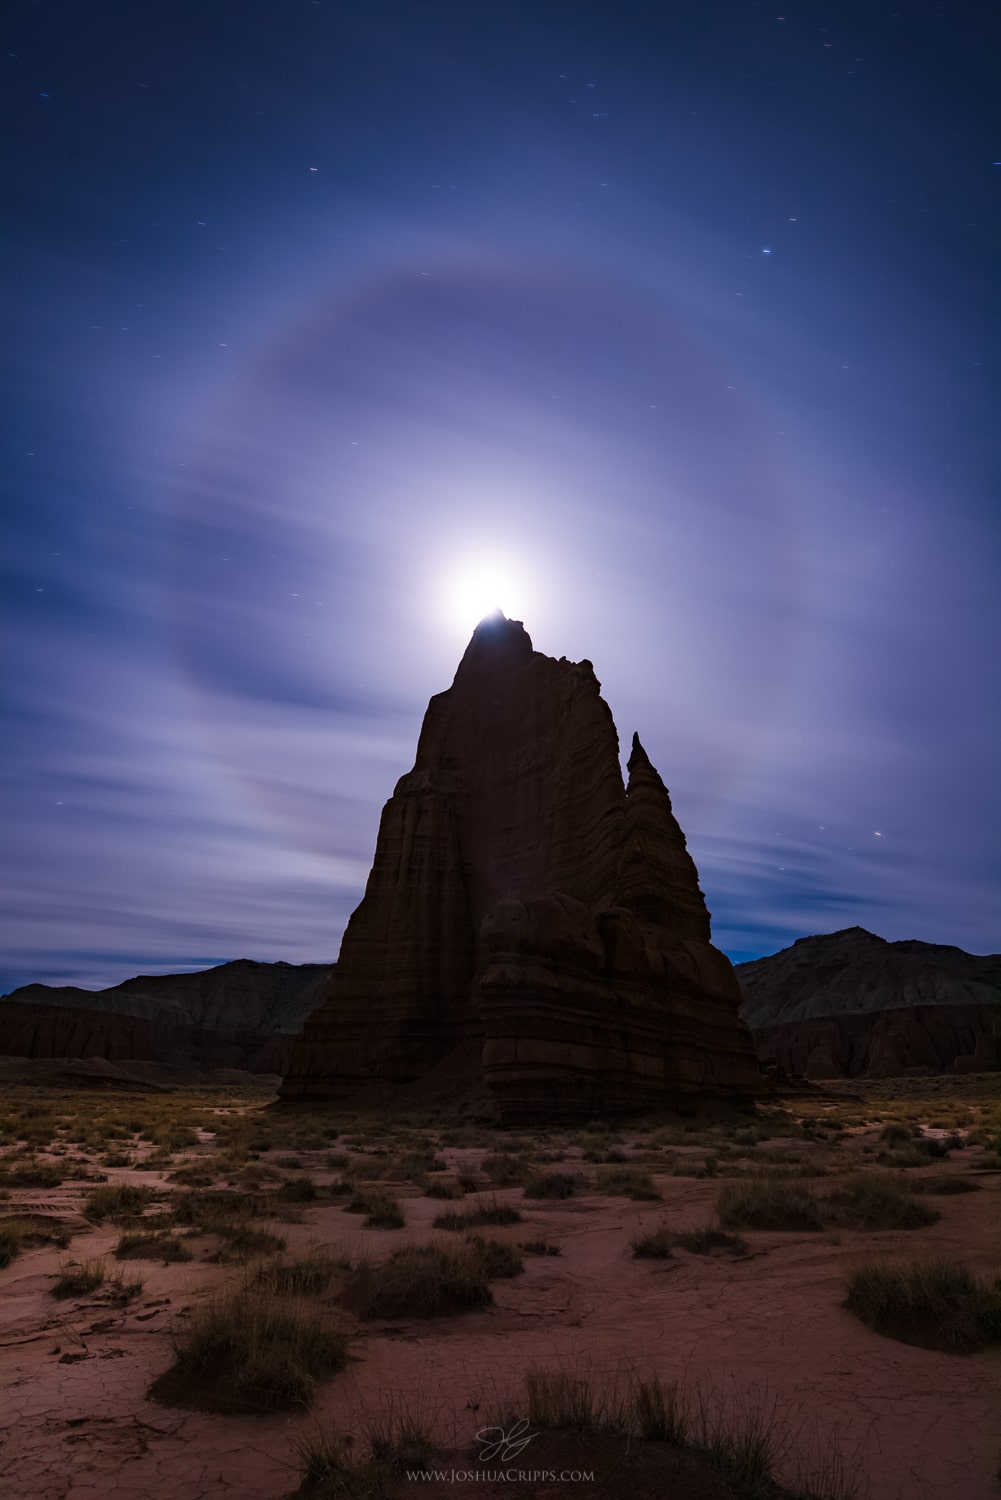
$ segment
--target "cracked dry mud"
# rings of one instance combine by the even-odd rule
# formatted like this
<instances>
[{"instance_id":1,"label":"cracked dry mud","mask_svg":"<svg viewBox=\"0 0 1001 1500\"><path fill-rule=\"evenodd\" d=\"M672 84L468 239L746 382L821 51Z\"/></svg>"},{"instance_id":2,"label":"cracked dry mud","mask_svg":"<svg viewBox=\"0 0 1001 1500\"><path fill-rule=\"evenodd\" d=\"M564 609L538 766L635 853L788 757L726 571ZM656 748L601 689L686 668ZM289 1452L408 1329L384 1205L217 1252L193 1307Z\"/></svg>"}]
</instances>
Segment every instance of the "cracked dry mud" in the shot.
<instances>
[{"instance_id":1,"label":"cracked dry mud","mask_svg":"<svg viewBox=\"0 0 1001 1500\"><path fill-rule=\"evenodd\" d=\"M643 1202L598 1195L591 1184L566 1201L529 1201L518 1186L485 1190L479 1199L516 1204L525 1221L488 1233L513 1242L544 1238L561 1248L559 1257L526 1256L523 1275L494 1283L492 1307L438 1322L351 1323L351 1363L321 1386L308 1413L226 1417L160 1406L146 1396L150 1383L172 1363L171 1330L183 1327L186 1310L245 1274L239 1265L211 1264L208 1237L190 1240L196 1258L185 1264L125 1261L123 1269L143 1276L143 1293L126 1306L114 1305L105 1290L60 1303L49 1294L56 1272L65 1261L112 1255L121 1229L87 1224L79 1215L87 1183L12 1192L0 1214L28 1211L64 1220L75 1233L69 1249L28 1248L0 1274L0 1495L34 1500L282 1500L301 1482L295 1443L331 1426L349 1433L387 1405L422 1412L447 1448L467 1449L488 1412L517 1395L528 1366L569 1369L600 1385L628 1372L701 1383L736 1404L760 1399L787 1433L789 1453L780 1478L832 1445L855 1461L870 1500L997 1500L1001 1350L961 1357L905 1345L869 1331L842 1307L846 1269L871 1252L942 1254L989 1276L998 1274L999 1174L978 1172L979 1192L935 1200L943 1218L918 1232L745 1232L751 1249L746 1256L699 1256L681 1250L663 1263L633 1258L631 1238L664 1223L678 1231L703 1225L712 1214L719 1183L650 1169L663 1201ZM342 1253L386 1254L407 1242L428 1242L436 1214L455 1206L396 1183L408 1219L402 1231L367 1230L335 1200L303 1205L301 1222L280 1225L291 1250L318 1244ZM126 1168L108 1170L109 1179L168 1189L166 1178ZM302 1153L304 1171L322 1186L334 1179L321 1151ZM484 1149L444 1148L439 1153L453 1170L476 1163ZM973 1148L945 1167L964 1174L977 1164Z\"/></svg>"}]
</instances>

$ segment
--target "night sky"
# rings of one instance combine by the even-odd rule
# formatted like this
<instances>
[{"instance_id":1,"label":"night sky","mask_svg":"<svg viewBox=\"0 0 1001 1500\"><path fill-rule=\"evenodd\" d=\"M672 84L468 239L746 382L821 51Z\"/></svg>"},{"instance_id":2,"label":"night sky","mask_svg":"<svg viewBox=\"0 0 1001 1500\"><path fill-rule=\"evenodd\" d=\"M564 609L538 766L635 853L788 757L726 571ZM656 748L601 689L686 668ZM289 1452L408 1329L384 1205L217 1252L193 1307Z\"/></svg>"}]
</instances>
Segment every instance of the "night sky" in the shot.
<instances>
[{"instance_id":1,"label":"night sky","mask_svg":"<svg viewBox=\"0 0 1001 1500\"><path fill-rule=\"evenodd\" d=\"M593 661L625 746L636 728L670 789L714 916L714 940L736 960L767 954L801 936L851 925L989 952L999 943L998 513L991 431L1001 138L990 112L991 8L974 0L651 4L630 0L101 0L13 0L4 14L4 452L6 713L4 906L9 919L0 989L34 980L95 986L237 958L330 960L365 884L382 804L411 763L427 698L448 686L475 621L494 604L524 621L539 651Z\"/></svg>"}]
</instances>

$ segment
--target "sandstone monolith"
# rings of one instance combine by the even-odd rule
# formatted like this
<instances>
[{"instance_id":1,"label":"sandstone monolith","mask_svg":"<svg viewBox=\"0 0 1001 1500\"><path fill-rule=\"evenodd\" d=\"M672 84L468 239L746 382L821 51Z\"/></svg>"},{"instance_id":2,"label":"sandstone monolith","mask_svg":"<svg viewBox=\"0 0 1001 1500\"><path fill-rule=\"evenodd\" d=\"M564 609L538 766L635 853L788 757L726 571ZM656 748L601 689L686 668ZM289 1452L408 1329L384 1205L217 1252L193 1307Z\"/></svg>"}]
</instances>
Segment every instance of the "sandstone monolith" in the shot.
<instances>
[{"instance_id":1,"label":"sandstone monolith","mask_svg":"<svg viewBox=\"0 0 1001 1500\"><path fill-rule=\"evenodd\" d=\"M478 625L449 689L430 700L413 769L401 779L383 812L373 866L363 900L349 921L325 1001L307 1021L282 1087L284 1099L342 1097L375 1080L416 1080L454 1049L473 1049L504 1121L588 1118L660 1107L689 1107L703 1096L746 1103L758 1091L759 1075L748 1031L737 1015L741 996L729 961L711 945L709 913L666 789L636 737L623 785L616 729L590 662L557 661L535 651L523 625L498 613Z\"/></svg>"}]
</instances>

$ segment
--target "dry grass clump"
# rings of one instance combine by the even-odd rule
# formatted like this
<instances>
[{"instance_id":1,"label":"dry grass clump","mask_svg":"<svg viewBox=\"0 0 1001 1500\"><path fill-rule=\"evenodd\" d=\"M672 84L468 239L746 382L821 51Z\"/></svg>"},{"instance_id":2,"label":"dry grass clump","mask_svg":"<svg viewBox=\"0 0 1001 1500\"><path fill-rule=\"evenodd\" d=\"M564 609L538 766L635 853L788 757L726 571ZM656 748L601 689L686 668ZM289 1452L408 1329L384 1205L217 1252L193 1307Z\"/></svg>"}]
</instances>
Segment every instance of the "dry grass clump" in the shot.
<instances>
[{"instance_id":1,"label":"dry grass clump","mask_svg":"<svg viewBox=\"0 0 1001 1500\"><path fill-rule=\"evenodd\" d=\"M938 1210L923 1202L915 1200L903 1185L892 1178L868 1173L857 1173L842 1179L825 1201L829 1213L838 1223L851 1228L867 1230L908 1229L923 1227L937 1221L941 1216Z\"/></svg>"},{"instance_id":2,"label":"dry grass clump","mask_svg":"<svg viewBox=\"0 0 1001 1500\"><path fill-rule=\"evenodd\" d=\"M9 1190L32 1188L47 1188L59 1186L68 1176L75 1175L65 1166L38 1162L32 1159L19 1161L9 1167L4 1163L0 1163L0 1186Z\"/></svg>"},{"instance_id":3,"label":"dry grass clump","mask_svg":"<svg viewBox=\"0 0 1001 1500\"><path fill-rule=\"evenodd\" d=\"M756 1175L728 1182L721 1187L715 1208L721 1225L726 1228L746 1228L770 1230L818 1230L823 1227L824 1219L822 1205L814 1192L801 1181Z\"/></svg>"},{"instance_id":4,"label":"dry grass clump","mask_svg":"<svg viewBox=\"0 0 1001 1500\"><path fill-rule=\"evenodd\" d=\"M21 1252L26 1237L25 1220L11 1217L0 1222L0 1269L6 1268Z\"/></svg>"},{"instance_id":5,"label":"dry grass clump","mask_svg":"<svg viewBox=\"0 0 1001 1500\"><path fill-rule=\"evenodd\" d=\"M627 1196L634 1201L647 1201L656 1200L661 1197L647 1171L634 1167L606 1167L599 1170L596 1176L595 1187L599 1193L615 1196Z\"/></svg>"},{"instance_id":6,"label":"dry grass clump","mask_svg":"<svg viewBox=\"0 0 1001 1500\"><path fill-rule=\"evenodd\" d=\"M480 1171L489 1178L491 1182L498 1186L507 1186L523 1183L530 1172L530 1165L522 1155L514 1155L508 1152L487 1154L480 1162Z\"/></svg>"},{"instance_id":7,"label":"dry grass clump","mask_svg":"<svg viewBox=\"0 0 1001 1500\"><path fill-rule=\"evenodd\" d=\"M560 1256L563 1252L559 1246L547 1241L543 1238L520 1242L519 1247L522 1252L527 1255L550 1257Z\"/></svg>"},{"instance_id":8,"label":"dry grass clump","mask_svg":"<svg viewBox=\"0 0 1001 1500\"><path fill-rule=\"evenodd\" d=\"M874 1331L909 1344L958 1354L971 1353L1001 1341L1001 1281L986 1283L960 1264L941 1258L903 1263L872 1259L859 1264L849 1275L846 1307Z\"/></svg>"},{"instance_id":9,"label":"dry grass clump","mask_svg":"<svg viewBox=\"0 0 1001 1500\"><path fill-rule=\"evenodd\" d=\"M514 1277L522 1273L524 1268L521 1256L513 1244L483 1237L479 1235L469 1235L466 1241L467 1246L482 1260L488 1280L505 1279Z\"/></svg>"},{"instance_id":10,"label":"dry grass clump","mask_svg":"<svg viewBox=\"0 0 1001 1500\"><path fill-rule=\"evenodd\" d=\"M302 1297L318 1295L325 1291L336 1271L346 1267L322 1250L314 1249L300 1256L287 1259L279 1258L267 1265L261 1266L256 1273L255 1284L266 1288L278 1295Z\"/></svg>"},{"instance_id":11,"label":"dry grass clump","mask_svg":"<svg viewBox=\"0 0 1001 1500\"><path fill-rule=\"evenodd\" d=\"M307 1306L262 1284L219 1295L195 1311L187 1327L174 1339L175 1365L151 1385L149 1395L165 1404L228 1413L256 1413L309 1407L317 1383L345 1366L347 1359L347 1337L320 1314L315 1303Z\"/></svg>"},{"instance_id":12,"label":"dry grass clump","mask_svg":"<svg viewBox=\"0 0 1001 1500\"><path fill-rule=\"evenodd\" d=\"M102 1222L107 1219L115 1223L126 1224L141 1218L148 1205L158 1197L153 1189L127 1184L106 1184L93 1189L87 1196L83 1208L84 1216L96 1222Z\"/></svg>"},{"instance_id":13,"label":"dry grass clump","mask_svg":"<svg viewBox=\"0 0 1001 1500\"><path fill-rule=\"evenodd\" d=\"M464 1244L455 1248L440 1245L410 1246L398 1250L383 1264L361 1261L346 1280L343 1297L345 1304L363 1318L436 1317L454 1315L492 1302L487 1264L475 1247Z\"/></svg>"},{"instance_id":14,"label":"dry grass clump","mask_svg":"<svg viewBox=\"0 0 1001 1500\"><path fill-rule=\"evenodd\" d=\"M630 1241L634 1258L668 1259L673 1257L674 1236L666 1227L662 1226L656 1230L636 1236Z\"/></svg>"},{"instance_id":15,"label":"dry grass clump","mask_svg":"<svg viewBox=\"0 0 1001 1500\"><path fill-rule=\"evenodd\" d=\"M532 1171L525 1181L522 1194L527 1198L541 1200L550 1199L555 1200L568 1198L573 1195L582 1180L579 1174L553 1171Z\"/></svg>"},{"instance_id":16,"label":"dry grass clump","mask_svg":"<svg viewBox=\"0 0 1001 1500\"><path fill-rule=\"evenodd\" d=\"M144 1233L140 1232L127 1233L120 1238L114 1252L116 1259L145 1259L159 1261L164 1264L187 1262L192 1259L191 1251L176 1237L168 1231Z\"/></svg>"},{"instance_id":17,"label":"dry grass clump","mask_svg":"<svg viewBox=\"0 0 1001 1500\"><path fill-rule=\"evenodd\" d=\"M69 1243L71 1236L61 1221L51 1219L46 1216L26 1213L13 1215L0 1220L0 1269L6 1268L24 1249L50 1243L60 1248L65 1248Z\"/></svg>"},{"instance_id":18,"label":"dry grass clump","mask_svg":"<svg viewBox=\"0 0 1001 1500\"><path fill-rule=\"evenodd\" d=\"M908 1179L907 1188L913 1194L956 1195L979 1191L979 1185L966 1177L942 1174L919 1178Z\"/></svg>"},{"instance_id":19,"label":"dry grass clump","mask_svg":"<svg viewBox=\"0 0 1001 1500\"><path fill-rule=\"evenodd\" d=\"M695 1254L710 1255L719 1250L738 1256L747 1254L750 1248L746 1240L721 1228L714 1224L708 1224L695 1230L675 1233L674 1240L677 1245Z\"/></svg>"},{"instance_id":20,"label":"dry grass clump","mask_svg":"<svg viewBox=\"0 0 1001 1500\"><path fill-rule=\"evenodd\" d=\"M386 1191L367 1188L357 1190L349 1204L345 1207L345 1212L366 1214L365 1227L391 1229L402 1228L406 1221L399 1201Z\"/></svg>"},{"instance_id":21,"label":"dry grass clump","mask_svg":"<svg viewBox=\"0 0 1001 1500\"><path fill-rule=\"evenodd\" d=\"M319 1433L295 1445L303 1475L299 1494L318 1497L329 1496L341 1500L382 1500L391 1484L405 1474L425 1473L439 1451L429 1427L420 1417L390 1413L388 1417L374 1419L363 1434L361 1443L356 1442L353 1434Z\"/></svg>"},{"instance_id":22,"label":"dry grass clump","mask_svg":"<svg viewBox=\"0 0 1001 1500\"><path fill-rule=\"evenodd\" d=\"M246 1260L253 1256L281 1252L286 1248L286 1240L272 1231L259 1229L247 1221L232 1221L217 1225L213 1232L223 1237L223 1244L211 1259L223 1263L235 1260Z\"/></svg>"},{"instance_id":23,"label":"dry grass clump","mask_svg":"<svg viewBox=\"0 0 1001 1500\"><path fill-rule=\"evenodd\" d=\"M620 1439L623 1453L634 1453L636 1440L665 1445L682 1452L721 1477L726 1493L736 1500L858 1500L859 1485L849 1465L830 1448L821 1458L816 1475L797 1474L793 1490L781 1486L775 1476L778 1465L788 1449L788 1435L777 1422L775 1401L762 1394L728 1400L696 1383L690 1386L636 1378L596 1392L589 1380L569 1373L529 1370L522 1400L499 1418L498 1434L511 1430L511 1416L527 1413L526 1426L544 1430L561 1429L576 1432L581 1454L580 1466L586 1469L591 1452L606 1454L609 1437ZM691 1475L698 1493L718 1493L697 1470L679 1470L673 1466L665 1472L663 1494L690 1492L687 1483L676 1483L683 1473Z\"/></svg>"},{"instance_id":24,"label":"dry grass clump","mask_svg":"<svg viewBox=\"0 0 1001 1500\"><path fill-rule=\"evenodd\" d=\"M535 1369L528 1372L525 1383L529 1424L542 1429L572 1429L582 1434L612 1432L670 1444L696 1454L733 1486L738 1494L747 1497L780 1493L773 1473L780 1454L775 1429L775 1410L749 1401L738 1411L725 1411L720 1403L710 1400L700 1387L684 1388L675 1383L665 1384L657 1378L635 1382L627 1392L596 1393L585 1378Z\"/></svg>"},{"instance_id":25,"label":"dry grass clump","mask_svg":"<svg viewBox=\"0 0 1001 1500\"><path fill-rule=\"evenodd\" d=\"M175 1223L205 1232L222 1232L235 1221L267 1215L270 1206L266 1195L220 1189L213 1190L176 1193L170 1201L171 1215Z\"/></svg>"},{"instance_id":26,"label":"dry grass clump","mask_svg":"<svg viewBox=\"0 0 1001 1500\"><path fill-rule=\"evenodd\" d=\"M196 1188L209 1187L216 1180L217 1172L205 1164L194 1163L180 1167L169 1174L169 1180L184 1186Z\"/></svg>"},{"instance_id":27,"label":"dry grass clump","mask_svg":"<svg viewBox=\"0 0 1001 1500\"><path fill-rule=\"evenodd\" d=\"M125 1303L142 1293L144 1283L139 1276L126 1280L120 1271L109 1273L106 1261L101 1257L82 1263L68 1263L60 1268L60 1274L48 1291L54 1298L65 1299L83 1297L102 1287L113 1302Z\"/></svg>"},{"instance_id":28,"label":"dry grass clump","mask_svg":"<svg viewBox=\"0 0 1001 1500\"><path fill-rule=\"evenodd\" d=\"M318 1190L316 1184L306 1176L288 1178L282 1182L277 1191L276 1196L278 1200L283 1202L300 1203L315 1201L318 1196Z\"/></svg>"},{"instance_id":29,"label":"dry grass clump","mask_svg":"<svg viewBox=\"0 0 1001 1500\"><path fill-rule=\"evenodd\" d=\"M885 1124L881 1130L879 1139L889 1145L900 1145L909 1143L916 1133L921 1133L915 1128L898 1121L892 1121Z\"/></svg>"},{"instance_id":30,"label":"dry grass clump","mask_svg":"<svg viewBox=\"0 0 1001 1500\"><path fill-rule=\"evenodd\" d=\"M448 1212L437 1215L433 1222L433 1228L454 1231L460 1231L483 1226L504 1226L522 1221L523 1216L513 1205L493 1203L479 1206L464 1212Z\"/></svg>"},{"instance_id":31,"label":"dry grass clump","mask_svg":"<svg viewBox=\"0 0 1001 1500\"><path fill-rule=\"evenodd\" d=\"M107 1276L107 1265L103 1259L94 1259L84 1263L67 1265L61 1268L60 1274L49 1290L51 1296L61 1299L84 1296L95 1290L103 1284Z\"/></svg>"},{"instance_id":32,"label":"dry grass clump","mask_svg":"<svg viewBox=\"0 0 1001 1500\"><path fill-rule=\"evenodd\" d=\"M434 1199L455 1201L464 1197L466 1190L457 1179L436 1176L427 1179L423 1185L424 1195Z\"/></svg>"}]
</instances>

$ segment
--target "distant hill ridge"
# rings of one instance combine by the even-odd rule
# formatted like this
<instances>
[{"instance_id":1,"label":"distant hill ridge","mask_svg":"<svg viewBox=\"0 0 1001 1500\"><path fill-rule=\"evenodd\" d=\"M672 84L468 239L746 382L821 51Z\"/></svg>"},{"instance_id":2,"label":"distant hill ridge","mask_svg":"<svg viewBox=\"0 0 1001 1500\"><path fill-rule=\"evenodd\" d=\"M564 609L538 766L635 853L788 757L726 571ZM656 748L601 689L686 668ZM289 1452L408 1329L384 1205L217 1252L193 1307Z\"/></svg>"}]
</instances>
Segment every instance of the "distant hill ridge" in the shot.
<instances>
[{"instance_id":1,"label":"distant hill ridge","mask_svg":"<svg viewBox=\"0 0 1001 1500\"><path fill-rule=\"evenodd\" d=\"M858 926L825 935L802 938L774 955L735 966L744 999L742 1011L762 1060L810 1077L893 1076L910 1072L992 1070L1001 1065L1001 955L972 955L955 946L908 940L890 942Z\"/></svg>"},{"instance_id":2,"label":"distant hill ridge","mask_svg":"<svg viewBox=\"0 0 1001 1500\"><path fill-rule=\"evenodd\" d=\"M297 1033L310 1007L302 998L308 992L311 997L329 975L334 964L291 964L281 961L270 963L239 959L204 970L175 974L136 976L112 987L94 991L75 986L25 985L0 998L0 1006L12 1003L90 1009L166 1023L193 1025L201 1029Z\"/></svg>"},{"instance_id":3,"label":"distant hill ridge","mask_svg":"<svg viewBox=\"0 0 1001 1500\"><path fill-rule=\"evenodd\" d=\"M319 1002L334 964L264 963L241 958L200 972L138 976L97 992L74 986L26 985L0 998L0 1055L33 1058L98 1058L113 1062L149 1061L183 1067L240 1069L253 1072L284 1073L293 1037Z\"/></svg>"}]
</instances>

